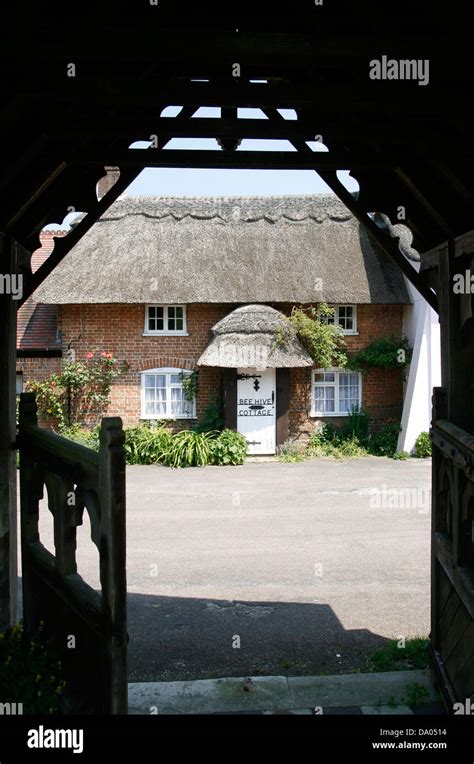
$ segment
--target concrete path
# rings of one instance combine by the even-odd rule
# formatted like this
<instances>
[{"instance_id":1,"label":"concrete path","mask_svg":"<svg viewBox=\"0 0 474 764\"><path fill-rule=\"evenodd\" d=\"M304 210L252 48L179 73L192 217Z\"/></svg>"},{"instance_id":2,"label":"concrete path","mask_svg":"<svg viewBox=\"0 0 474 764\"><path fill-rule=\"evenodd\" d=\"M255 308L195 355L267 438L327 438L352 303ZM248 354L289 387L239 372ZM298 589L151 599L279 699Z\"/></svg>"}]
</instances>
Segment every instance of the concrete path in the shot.
<instances>
[{"instance_id":1,"label":"concrete path","mask_svg":"<svg viewBox=\"0 0 474 764\"><path fill-rule=\"evenodd\" d=\"M359 674L328 676L286 677L282 676L214 679L189 682L147 683L133 683L129 685L129 714L202 714L225 713L299 713L320 715L337 713L350 714L386 714L445 713L437 695L432 686L428 671L401 671L372 674Z\"/></svg>"},{"instance_id":2,"label":"concrete path","mask_svg":"<svg viewBox=\"0 0 474 764\"><path fill-rule=\"evenodd\" d=\"M337 674L362 667L368 653L388 638L426 636L429 630L430 530L429 512L430 460L403 461L371 457L341 463L325 460L293 464L274 462L248 463L240 467L213 467L173 470L158 466L127 468L127 530L130 681L163 681L236 676ZM79 531L79 572L94 586L98 586L98 559L87 522ZM46 511L41 513L41 532L47 546L52 547L51 524Z\"/></svg>"}]
</instances>

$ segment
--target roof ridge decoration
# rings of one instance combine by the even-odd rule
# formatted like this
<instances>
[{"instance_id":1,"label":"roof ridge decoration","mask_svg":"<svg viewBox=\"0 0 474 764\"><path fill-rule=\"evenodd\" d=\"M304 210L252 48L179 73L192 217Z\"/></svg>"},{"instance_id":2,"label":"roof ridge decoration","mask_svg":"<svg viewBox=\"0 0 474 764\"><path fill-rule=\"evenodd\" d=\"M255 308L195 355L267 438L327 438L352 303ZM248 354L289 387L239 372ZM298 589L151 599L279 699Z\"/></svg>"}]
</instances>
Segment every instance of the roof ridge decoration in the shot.
<instances>
[{"instance_id":1,"label":"roof ridge decoration","mask_svg":"<svg viewBox=\"0 0 474 764\"><path fill-rule=\"evenodd\" d=\"M275 223L281 220L292 223L299 223L310 219L319 224L327 220L334 222L347 222L355 219L351 212L332 193L322 195L305 195L238 197L197 197L121 196L97 222L121 219L130 216L140 216L151 219L164 219L168 217L178 222L188 218L198 220L220 220L225 223L251 223L263 220L269 223Z\"/></svg>"}]
</instances>

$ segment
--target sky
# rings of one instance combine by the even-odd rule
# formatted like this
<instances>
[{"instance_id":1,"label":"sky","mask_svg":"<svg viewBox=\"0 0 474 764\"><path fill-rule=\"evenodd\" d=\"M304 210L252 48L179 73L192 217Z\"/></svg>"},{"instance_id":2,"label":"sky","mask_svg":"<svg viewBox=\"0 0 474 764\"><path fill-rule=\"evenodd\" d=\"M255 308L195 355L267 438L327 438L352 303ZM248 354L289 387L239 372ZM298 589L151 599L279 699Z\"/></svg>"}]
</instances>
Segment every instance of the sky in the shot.
<instances>
[{"instance_id":1,"label":"sky","mask_svg":"<svg viewBox=\"0 0 474 764\"><path fill-rule=\"evenodd\" d=\"M250 170L159 168L146 168L125 191L125 195L135 195L192 196L269 195L305 194L331 193L331 190L313 170ZM251 140L245 139L237 150L284 151L295 151L287 141L271 140ZM218 151L220 148L214 139L172 139L165 149L209 149ZM358 182L345 170L340 170L337 176L349 191L359 190ZM214 108L202 107L192 119L198 119L202 117L215 118L220 117L220 109ZM265 115L258 109L238 109L238 116L265 119ZM48 229L65 228L74 217L78 213L67 215L63 221L47 226ZM178 106L168 106L160 116L174 118L182 108ZM315 151L328 151L322 142L311 142L307 144ZM280 113L288 120L296 119L294 111L281 109ZM131 144L130 148L147 148L150 142L138 141Z\"/></svg>"}]
</instances>

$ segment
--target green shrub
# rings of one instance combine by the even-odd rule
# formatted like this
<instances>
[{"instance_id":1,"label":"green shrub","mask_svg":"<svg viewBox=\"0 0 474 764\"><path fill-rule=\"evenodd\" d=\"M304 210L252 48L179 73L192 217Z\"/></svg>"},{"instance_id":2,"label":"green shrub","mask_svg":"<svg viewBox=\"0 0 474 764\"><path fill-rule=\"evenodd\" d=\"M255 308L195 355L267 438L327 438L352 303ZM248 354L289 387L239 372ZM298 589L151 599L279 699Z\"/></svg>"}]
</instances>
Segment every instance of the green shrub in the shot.
<instances>
[{"instance_id":1,"label":"green shrub","mask_svg":"<svg viewBox=\"0 0 474 764\"><path fill-rule=\"evenodd\" d=\"M217 393L213 391L210 396L208 404L205 409L202 417L198 424L193 427L193 430L197 432L221 431L223 427L223 423L221 407L221 402Z\"/></svg>"},{"instance_id":2,"label":"green shrub","mask_svg":"<svg viewBox=\"0 0 474 764\"><path fill-rule=\"evenodd\" d=\"M213 462L216 464L239 465L244 463L247 452L247 441L243 435L230 429L224 429L212 442L212 448Z\"/></svg>"},{"instance_id":3,"label":"green shrub","mask_svg":"<svg viewBox=\"0 0 474 764\"><path fill-rule=\"evenodd\" d=\"M406 460L410 458L410 454L406 451L398 451L400 452L395 452L392 456L393 459L398 460Z\"/></svg>"},{"instance_id":4,"label":"green shrub","mask_svg":"<svg viewBox=\"0 0 474 764\"><path fill-rule=\"evenodd\" d=\"M367 455L367 451L357 437L353 436L343 435L337 431L330 425L324 424L322 428L313 433L310 438L307 445L306 452L309 457L330 457L338 459L347 458L355 458Z\"/></svg>"},{"instance_id":5,"label":"green shrub","mask_svg":"<svg viewBox=\"0 0 474 764\"><path fill-rule=\"evenodd\" d=\"M184 430L171 436L166 452L163 455L162 460L165 465L177 468L179 467L202 466L212 463L214 452L214 442L216 439L216 432L204 433L200 433L190 430Z\"/></svg>"},{"instance_id":6,"label":"green shrub","mask_svg":"<svg viewBox=\"0 0 474 764\"><path fill-rule=\"evenodd\" d=\"M367 440L367 447L370 454L378 456L387 456L391 457L396 451L398 439L398 435L400 431L400 426L397 424L386 424L379 432L374 435L369 436Z\"/></svg>"},{"instance_id":7,"label":"green shrub","mask_svg":"<svg viewBox=\"0 0 474 764\"><path fill-rule=\"evenodd\" d=\"M99 451L99 438L100 426L97 426L92 429L81 428L78 424L76 424L69 427L64 427L60 429L60 435L79 444L87 447L95 451Z\"/></svg>"},{"instance_id":8,"label":"green shrub","mask_svg":"<svg viewBox=\"0 0 474 764\"><path fill-rule=\"evenodd\" d=\"M339 431L340 436L345 439L357 438L362 443L367 439L369 427L369 415L361 408L356 406L352 410Z\"/></svg>"},{"instance_id":9,"label":"green shrub","mask_svg":"<svg viewBox=\"0 0 474 764\"><path fill-rule=\"evenodd\" d=\"M155 425L147 424L125 429L125 454L127 464L153 464L163 461L170 448L172 435L169 429L162 425Z\"/></svg>"},{"instance_id":10,"label":"green shrub","mask_svg":"<svg viewBox=\"0 0 474 764\"><path fill-rule=\"evenodd\" d=\"M346 345L343 335L342 327L338 324L329 322L330 317L334 317L334 309L321 302L318 307L293 307L290 316L283 321L277 328L275 336L275 344L280 347L284 347L290 339L297 337L312 358L316 366L322 368L329 368L333 366L345 366L347 359L345 349Z\"/></svg>"},{"instance_id":11,"label":"green shrub","mask_svg":"<svg viewBox=\"0 0 474 764\"><path fill-rule=\"evenodd\" d=\"M370 672L381 672L412 669L426 669L429 665L429 651L428 653L429 641L427 638L415 638L411 639L407 639L402 648L402 643L396 640L389 640L387 645L376 649L367 660L366 665L366 670Z\"/></svg>"},{"instance_id":12,"label":"green shrub","mask_svg":"<svg viewBox=\"0 0 474 764\"><path fill-rule=\"evenodd\" d=\"M278 457L281 462L287 463L304 461L307 457L306 451L300 447L297 443L289 439L278 447Z\"/></svg>"},{"instance_id":13,"label":"green shrub","mask_svg":"<svg viewBox=\"0 0 474 764\"><path fill-rule=\"evenodd\" d=\"M428 432L421 432L417 438L415 442L414 452L416 457L423 458L430 457L432 454L432 445L430 437Z\"/></svg>"},{"instance_id":14,"label":"green shrub","mask_svg":"<svg viewBox=\"0 0 474 764\"><path fill-rule=\"evenodd\" d=\"M65 683L61 678L61 663L43 634L42 624L36 635L24 632L22 622L0 634L0 702L5 703L23 703L23 714L59 714L61 706L61 696Z\"/></svg>"}]
</instances>

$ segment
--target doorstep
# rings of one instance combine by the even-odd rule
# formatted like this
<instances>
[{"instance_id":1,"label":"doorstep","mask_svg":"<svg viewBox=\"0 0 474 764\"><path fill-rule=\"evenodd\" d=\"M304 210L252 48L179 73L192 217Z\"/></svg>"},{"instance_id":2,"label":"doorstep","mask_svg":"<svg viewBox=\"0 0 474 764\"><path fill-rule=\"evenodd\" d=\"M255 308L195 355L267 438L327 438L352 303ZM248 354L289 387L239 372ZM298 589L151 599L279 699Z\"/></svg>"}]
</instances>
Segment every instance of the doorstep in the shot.
<instances>
[{"instance_id":1,"label":"doorstep","mask_svg":"<svg viewBox=\"0 0 474 764\"><path fill-rule=\"evenodd\" d=\"M241 678L236 677L177 682L149 682L129 684L129 714L314 714L438 714L446 713L432 684L429 670L413 670L364 674L294 677L276 676ZM419 705L408 705L415 685L424 697Z\"/></svg>"},{"instance_id":2,"label":"doorstep","mask_svg":"<svg viewBox=\"0 0 474 764\"><path fill-rule=\"evenodd\" d=\"M251 456L247 456L245 460L246 463L254 463L271 462L278 461L278 455L253 455Z\"/></svg>"}]
</instances>

